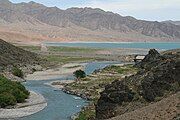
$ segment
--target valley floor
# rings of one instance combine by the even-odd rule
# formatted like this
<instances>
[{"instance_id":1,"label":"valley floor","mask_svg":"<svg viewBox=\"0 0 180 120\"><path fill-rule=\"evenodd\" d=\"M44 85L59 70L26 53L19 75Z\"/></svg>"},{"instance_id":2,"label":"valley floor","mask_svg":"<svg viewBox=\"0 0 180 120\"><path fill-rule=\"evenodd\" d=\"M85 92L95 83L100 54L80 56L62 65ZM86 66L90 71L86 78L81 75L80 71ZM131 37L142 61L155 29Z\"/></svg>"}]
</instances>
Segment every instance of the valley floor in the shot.
<instances>
[{"instance_id":1,"label":"valley floor","mask_svg":"<svg viewBox=\"0 0 180 120\"><path fill-rule=\"evenodd\" d=\"M72 48L64 47L48 47L46 51L41 51L40 46L19 46L22 48L29 51L34 52L42 56L47 59L48 63L47 68L42 71L37 71L32 74L27 74L26 80L46 80L57 78L64 76L72 75L73 72L80 69L84 69L86 62L95 61L113 61L132 62L135 54L141 53L142 54L146 54L148 49L102 49L80 48L70 47ZM83 108L76 119L77 120L85 120L91 118L95 119L95 105L100 96L99 93L103 91L105 86L109 84L115 80L122 80L125 76L129 76L136 73L138 70L131 65L126 65L120 64L120 65L105 67L107 68L94 72L94 73L79 81L67 80L50 82L45 84L57 88L55 89L60 89L70 94L76 95L91 101L90 105ZM174 106L179 106L179 92L178 94L173 95L158 102L136 110L111 119L109 120L120 120L118 119L127 120L131 119L134 120L145 119L149 120L153 119L158 120L160 119L165 120L164 118L174 118L179 112L179 108ZM44 107L48 104L41 99L42 101L33 105L38 108L31 108L30 107L28 113L32 114L38 109L43 110L39 108ZM19 113L17 109L16 112L9 116L17 117L25 116L22 114L27 114L23 112ZM29 106L29 104L25 105L22 106ZM3 118L7 118L7 115ZM18 109L23 109L22 107ZM1 117L1 110L0 115Z\"/></svg>"},{"instance_id":2,"label":"valley floor","mask_svg":"<svg viewBox=\"0 0 180 120\"><path fill-rule=\"evenodd\" d=\"M69 64L65 64L61 66L57 66L56 68L52 68L47 70L34 72L33 74L28 74L25 79L28 80L46 80L53 79L64 76L64 77L69 75L73 74L73 72L77 70L85 68L84 67L85 63L67 63Z\"/></svg>"}]
</instances>

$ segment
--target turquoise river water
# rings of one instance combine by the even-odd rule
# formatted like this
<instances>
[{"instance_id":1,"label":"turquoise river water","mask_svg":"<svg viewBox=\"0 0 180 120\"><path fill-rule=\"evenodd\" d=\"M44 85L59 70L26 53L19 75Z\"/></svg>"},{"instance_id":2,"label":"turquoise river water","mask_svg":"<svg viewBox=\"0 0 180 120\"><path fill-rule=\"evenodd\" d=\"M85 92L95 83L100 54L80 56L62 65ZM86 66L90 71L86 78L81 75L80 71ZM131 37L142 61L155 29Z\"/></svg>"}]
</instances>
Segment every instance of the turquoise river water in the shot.
<instances>
[{"instance_id":1,"label":"turquoise river water","mask_svg":"<svg viewBox=\"0 0 180 120\"><path fill-rule=\"evenodd\" d=\"M55 78L54 80L37 81L28 81L25 83L24 84L28 89L42 94L45 98L48 104L48 106L43 110L35 114L31 115L27 117L24 117L17 120L70 120L70 117L74 114L80 111L82 107L88 104L88 101L86 101L82 99L72 95L67 94L61 91L51 87L44 84L45 83L55 80ZM90 75L93 71L97 69L101 69L107 66L112 64L116 64L118 62L91 62L87 64L85 68L85 72ZM56 80L61 80L68 79L72 80L73 78L73 76L71 75L65 78L61 77L57 79ZM119 61L118 63L120 63Z\"/></svg>"}]
</instances>

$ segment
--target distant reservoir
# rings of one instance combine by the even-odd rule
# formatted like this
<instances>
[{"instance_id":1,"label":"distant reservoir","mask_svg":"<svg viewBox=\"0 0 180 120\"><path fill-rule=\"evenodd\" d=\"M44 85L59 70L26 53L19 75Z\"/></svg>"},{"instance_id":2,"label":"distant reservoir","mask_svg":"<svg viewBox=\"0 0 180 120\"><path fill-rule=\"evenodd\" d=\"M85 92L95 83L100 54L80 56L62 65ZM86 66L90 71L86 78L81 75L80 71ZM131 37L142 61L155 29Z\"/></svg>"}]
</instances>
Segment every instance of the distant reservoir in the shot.
<instances>
[{"instance_id":1,"label":"distant reservoir","mask_svg":"<svg viewBox=\"0 0 180 120\"><path fill-rule=\"evenodd\" d=\"M131 42L129 43L123 43L107 42L102 42L104 43L98 42L76 42L68 43L52 42L48 42L43 44L46 44L48 46L56 46L73 47L81 47L98 48L132 48L149 49L154 48L160 50L164 50L175 49L180 48L180 42L162 42L154 43L156 42L140 43L136 42L136 43Z\"/></svg>"}]
</instances>

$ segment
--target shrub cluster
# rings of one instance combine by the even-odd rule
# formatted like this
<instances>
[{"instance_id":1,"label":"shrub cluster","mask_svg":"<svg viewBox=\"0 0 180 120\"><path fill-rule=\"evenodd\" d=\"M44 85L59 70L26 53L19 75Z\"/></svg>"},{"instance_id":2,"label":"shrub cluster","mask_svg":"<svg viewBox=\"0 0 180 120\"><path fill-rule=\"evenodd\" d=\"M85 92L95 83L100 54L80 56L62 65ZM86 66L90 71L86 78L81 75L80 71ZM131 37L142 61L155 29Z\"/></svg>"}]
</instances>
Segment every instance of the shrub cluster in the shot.
<instances>
[{"instance_id":1,"label":"shrub cluster","mask_svg":"<svg viewBox=\"0 0 180 120\"><path fill-rule=\"evenodd\" d=\"M81 70L78 70L73 73L74 75L77 79L84 78L86 77L86 73L85 72Z\"/></svg>"},{"instance_id":2,"label":"shrub cluster","mask_svg":"<svg viewBox=\"0 0 180 120\"><path fill-rule=\"evenodd\" d=\"M12 74L18 77L23 78L24 76L24 75L21 69L17 68L18 67L13 67L12 72Z\"/></svg>"},{"instance_id":3,"label":"shrub cluster","mask_svg":"<svg viewBox=\"0 0 180 120\"><path fill-rule=\"evenodd\" d=\"M0 108L4 108L8 106L12 106L16 104L17 103L21 103L25 101L25 99L27 99L29 95L29 93L26 89L21 83L8 80L8 79L1 75L0 76Z\"/></svg>"}]
</instances>

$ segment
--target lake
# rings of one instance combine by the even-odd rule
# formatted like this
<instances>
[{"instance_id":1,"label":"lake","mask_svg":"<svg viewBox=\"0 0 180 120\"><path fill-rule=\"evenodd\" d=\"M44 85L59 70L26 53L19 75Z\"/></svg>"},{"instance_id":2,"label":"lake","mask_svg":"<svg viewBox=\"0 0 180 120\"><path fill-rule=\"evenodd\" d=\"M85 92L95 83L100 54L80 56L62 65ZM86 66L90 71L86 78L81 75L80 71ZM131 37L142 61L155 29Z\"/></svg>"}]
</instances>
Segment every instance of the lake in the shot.
<instances>
[{"instance_id":1,"label":"lake","mask_svg":"<svg viewBox=\"0 0 180 120\"><path fill-rule=\"evenodd\" d=\"M149 49L153 48L161 50L175 49L180 48L180 42L172 42L152 43L154 42L150 43L136 43L138 42L134 43L113 43L115 42L110 43L106 43L90 42L89 43L87 42L66 43L54 42L46 42L48 43L43 43L46 44L48 46L56 46L73 47L81 47L98 48L140 48Z\"/></svg>"}]
</instances>

